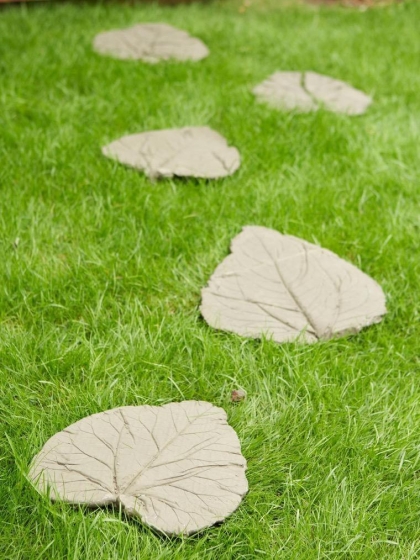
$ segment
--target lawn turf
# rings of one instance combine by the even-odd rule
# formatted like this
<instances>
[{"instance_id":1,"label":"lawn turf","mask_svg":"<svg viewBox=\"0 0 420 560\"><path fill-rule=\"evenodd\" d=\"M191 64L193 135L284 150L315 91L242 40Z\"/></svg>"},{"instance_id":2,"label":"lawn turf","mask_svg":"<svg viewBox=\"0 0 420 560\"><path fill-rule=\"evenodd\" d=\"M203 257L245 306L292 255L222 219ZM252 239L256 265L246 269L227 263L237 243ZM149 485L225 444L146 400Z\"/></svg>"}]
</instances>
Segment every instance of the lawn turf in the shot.
<instances>
[{"instance_id":1,"label":"lawn turf","mask_svg":"<svg viewBox=\"0 0 420 560\"><path fill-rule=\"evenodd\" d=\"M154 5L101 4L15 6L0 10L0 446L0 559L48 559L94 560L169 559L316 559L419 558L420 550L419 253L420 3L413 2L367 11L276 3L270 0L245 6L233 1L173 8ZM50 502L36 493L26 479L29 462L51 435L87 415L122 405L161 404L182 399L202 399L224 407L241 440L250 489L241 506L224 524L188 538L163 538L117 510L89 510ZM263 225L322 245L358 266L383 285L389 311L383 322L355 336L309 346L250 340L211 329L199 316L200 290L229 249L229 241L247 224ZM232 177L212 182L170 179L154 182L101 156L99 147L125 134L187 125L214 127L242 152L242 168ZM308 69L344 80L374 96L374 103L365 116L353 118L324 111L309 114L281 113L255 101L250 89L276 70ZM208 44L212 54L202 62L147 64L101 57L91 50L92 39L99 31L159 20L185 29ZM245 387L249 399L239 404L230 403L230 390Z\"/></svg>"}]
</instances>

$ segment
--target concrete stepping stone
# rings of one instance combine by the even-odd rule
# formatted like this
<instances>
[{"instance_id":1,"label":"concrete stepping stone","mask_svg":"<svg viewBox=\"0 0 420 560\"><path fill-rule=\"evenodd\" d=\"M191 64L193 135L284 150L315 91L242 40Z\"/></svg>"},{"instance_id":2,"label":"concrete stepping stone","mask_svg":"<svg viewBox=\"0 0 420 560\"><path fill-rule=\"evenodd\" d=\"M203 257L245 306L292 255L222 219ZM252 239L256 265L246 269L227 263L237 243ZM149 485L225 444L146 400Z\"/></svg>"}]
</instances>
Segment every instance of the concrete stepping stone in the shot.
<instances>
[{"instance_id":1,"label":"concrete stepping stone","mask_svg":"<svg viewBox=\"0 0 420 560\"><path fill-rule=\"evenodd\" d=\"M242 455L238 438L234 430L228 425L225 411L206 402L198 401L186 401L162 406L128 406L105 411L82 419L51 437L31 464L29 476L40 493L48 493L52 501L61 500L74 504L85 504L93 507L120 504L128 515L137 516L147 525L169 535L190 534L222 521L237 508L248 489L245 473L246 461Z\"/></svg>"},{"instance_id":2,"label":"concrete stepping stone","mask_svg":"<svg viewBox=\"0 0 420 560\"><path fill-rule=\"evenodd\" d=\"M254 88L253 93L261 100L277 108L287 110L297 110L303 112L315 111L323 106L330 111L352 115L359 115L364 114L372 101L371 97L344 82L312 72L277 72Z\"/></svg>"},{"instance_id":3,"label":"concrete stepping stone","mask_svg":"<svg viewBox=\"0 0 420 560\"><path fill-rule=\"evenodd\" d=\"M151 63L172 59L183 61L197 61L209 56L209 51L205 44L197 38L190 36L187 32L162 23L150 23L136 25L127 29L113 30L101 33L95 37L93 45L95 51L101 54L110 56L119 59L136 59Z\"/></svg>"},{"instance_id":4,"label":"concrete stepping stone","mask_svg":"<svg viewBox=\"0 0 420 560\"><path fill-rule=\"evenodd\" d=\"M185 127L187 128L158 130L125 136L113 142L102 148L102 153L106 156L117 160L121 163L143 171L149 178L170 177L190 177L212 179L224 177L233 174L240 166L240 155L236 148L228 146L226 139L213 130L207 127Z\"/></svg>"},{"instance_id":5,"label":"concrete stepping stone","mask_svg":"<svg viewBox=\"0 0 420 560\"><path fill-rule=\"evenodd\" d=\"M358 332L364 327L379 322L386 311L384 294L380 286L371 278L351 264L329 251L293 236L283 235L276 231L264 227L248 226L232 241L230 255L217 267L208 284L202 291L201 314L211 327L258 339L264 335L279 343L289 342L297 340L310 343Z\"/></svg>"}]
</instances>

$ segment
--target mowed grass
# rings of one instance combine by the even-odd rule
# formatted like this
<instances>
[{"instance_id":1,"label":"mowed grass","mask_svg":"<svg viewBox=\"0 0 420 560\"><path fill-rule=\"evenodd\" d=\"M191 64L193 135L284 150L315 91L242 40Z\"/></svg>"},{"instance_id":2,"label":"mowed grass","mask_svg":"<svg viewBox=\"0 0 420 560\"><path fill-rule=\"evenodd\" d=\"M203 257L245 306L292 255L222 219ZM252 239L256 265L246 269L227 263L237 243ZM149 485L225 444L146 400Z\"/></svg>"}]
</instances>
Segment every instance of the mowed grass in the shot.
<instances>
[{"instance_id":1,"label":"mowed grass","mask_svg":"<svg viewBox=\"0 0 420 560\"><path fill-rule=\"evenodd\" d=\"M419 245L420 3L414 2L368 11L271 4L252 5L242 13L237 2L167 8L154 5L45 5L0 9L0 368L1 372L0 553L1 559L207 559L418 558L420 553ZM26 477L31 459L51 435L85 416L120 405L160 404L184 399L202 399L223 407L239 436L248 465L249 492L239 509L224 524L189 538L164 538L116 510L92 510L51 503L32 488ZM230 240L247 224L263 225L322 245L365 270L385 288L389 312L383 322L355 336L309 346L250 340L210 329L199 315L200 292L218 263L228 254ZM150 180L101 156L100 146L127 133L191 125L210 125L241 151L242 167L233 177L213 182L190 180ZM256 102L250 89L275 70L315 70L349 82L372 95L375 103L364 117L352 118L323 111L313 114L280 113ZM99 31L149 21L162 21L185 29L204 40L212 54L203 62L149 65L97 56L90 44ZM240 387L248 391L246 402L231 404L230 390Z\"/></svg>"}]
</instances>

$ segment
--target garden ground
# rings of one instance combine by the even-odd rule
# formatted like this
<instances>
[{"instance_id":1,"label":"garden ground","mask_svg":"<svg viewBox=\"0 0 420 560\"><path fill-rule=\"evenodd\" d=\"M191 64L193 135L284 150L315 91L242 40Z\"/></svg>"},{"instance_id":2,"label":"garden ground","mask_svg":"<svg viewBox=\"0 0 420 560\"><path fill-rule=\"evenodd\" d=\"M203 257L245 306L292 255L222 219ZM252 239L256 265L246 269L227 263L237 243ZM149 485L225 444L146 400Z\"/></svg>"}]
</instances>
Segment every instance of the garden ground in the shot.
<instances>
[{"instance_id":1,"label":"garden ground","mask_svg":"<svg viewBox=\"0 0 420 560\"><path fill-rule=\"evenodd\" d=\"M231 1L175 7L117 4L74 4L13 7L0 10L0 287L0 458L0 557L9 560L65 558L73 560L315 558L418 558L420 553L419 249L420 3L410 2L364 11L268 1L256 4ZM51 503L36 493L26 479L29 462L51 435L86 415L122 405L158 404L185 399L203 399L225 408L248 461L249 493L238 510L224 524L189 538L163 538L117 510L89 510ZM250 340L211 329L199 316L200 291L219 262L227 255L230 241L247 224L262 225L315 242L355 264L379 282L386 293L389 312L383 322L355 336L309 346ZM154 182L101 156L100 147L123 134L186 125L210 125L241 151L242 167L233 177L213 182L169 179ZM352 118L323 111L309 114L282 113L256 102L250 90L275 70L307 69L342 79L372 95L375 101L365 116ZM152 65L100 57L90 47L96 32L147 21L162 21L187 30L207 43L212 55L198 63L167 63ZM246 402L230 403L231 389L246 388Z\"/></svg>"}]
</instances>

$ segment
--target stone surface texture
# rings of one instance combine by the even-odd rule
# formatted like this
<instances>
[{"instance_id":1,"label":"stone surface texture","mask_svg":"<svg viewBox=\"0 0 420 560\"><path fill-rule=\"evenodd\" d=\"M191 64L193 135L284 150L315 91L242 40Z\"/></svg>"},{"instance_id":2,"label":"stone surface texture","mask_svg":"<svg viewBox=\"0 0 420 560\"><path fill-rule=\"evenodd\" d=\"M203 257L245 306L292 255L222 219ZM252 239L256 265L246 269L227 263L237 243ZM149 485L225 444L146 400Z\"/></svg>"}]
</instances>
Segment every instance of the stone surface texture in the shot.
<instances>
[{"instance_id":1,"label":"stone surface texture","mask_svg":"<svg viewBox=\"0 0 420 560\"><path fill-rule=\"evenodd\" d=\"M245 472L247 463L241 453L239 440L234 430L228 425L225 411L206 402L196 401L185 401L161 406L130 406L113 409L84 418L53 436L34 459L31 466L29 476L39 491L45 493L49 490L51 499L92 506L104 506L110 504L121 504L127 514L140 517L144 523L167 534L191 534L223 520L238 507L248 488Z\"/></svg>"},{"instance_id":2,"label":"stone surface texture","mask_svg":"<svg viewBox=\"0 0 420 560\"><path fill-rule=\"evenodd\" d=\"M102 148L103 154L124 164L144 171L149 178L170 177L190 177L212 179L220 178L234 173L240 165L240 155L236 148L228 146L226 139L213 130L207 127L185 127L187 128L159 130L125 136Z\"/></svg>"},{"instance_id":3,"label":"stone surface texture","mask_svg":"<svg viewBox=\"0 0 420 560\"><path fill-rule=\"evenodd\" d=\"M309 343L358 332L364 327L379 322L386 311L384 294L380 286L371 278L354 266L331 252L293 236L283 235L276 231L264 227L248 226L232 240L231 249L232 253L217 267L208 284L202 291L201 314L210 326L248 337L258 338L264 335L279 343L299 340Z\"/></svg>"},{"instance_id":4,"label":"stone surface texture","mask_svg":"<svg viewBox=\"0 0 420 560\"><path fill-rule=\"evenodd\" d=\"M297 110L303 112L313 111L323 106L330 111L352 115L359 115L364 114L372 101L369 96L344 82L312 72L276 72L263 82L254 88L253 92L260 99L275 107L287 110Z\"/></svg>"},{"instance_id":5,"label":"stone surface texture","mask_svg":"<svg viewBox=\"0 0 420 560\"><path fill-rule=\"evenodd\" d=\"M163 60L174 59L182 61L198 61L208 56L209 50L201 40L190 36L187 32L162 23L150 23L146 24L139 24L127 29L107 31L99 34L95 37L93 45L96 52L119 59L139 59L152 64Z\"/></svg>"}]
</instances>

